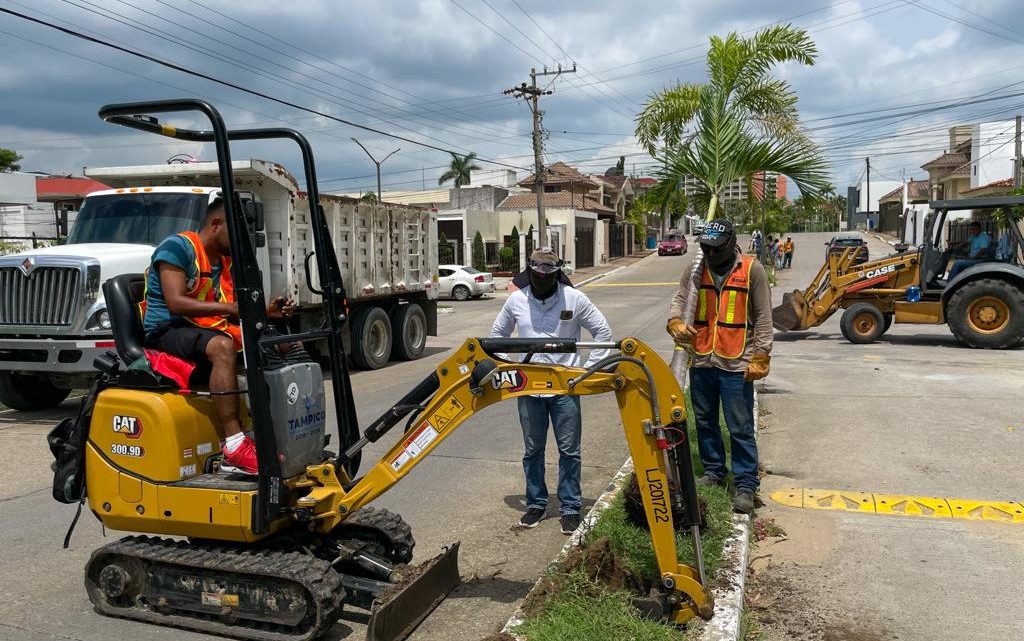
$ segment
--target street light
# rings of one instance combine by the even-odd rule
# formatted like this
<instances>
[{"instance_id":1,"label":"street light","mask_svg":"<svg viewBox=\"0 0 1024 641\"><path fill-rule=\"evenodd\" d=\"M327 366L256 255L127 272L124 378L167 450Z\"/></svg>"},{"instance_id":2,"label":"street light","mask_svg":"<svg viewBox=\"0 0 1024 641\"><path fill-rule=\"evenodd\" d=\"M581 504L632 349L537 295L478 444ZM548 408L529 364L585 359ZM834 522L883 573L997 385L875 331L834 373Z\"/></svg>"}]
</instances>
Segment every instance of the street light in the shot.
<instances>
[{"instance_id":1,"label":"street light","mask_svg":"<svg viewBox=\"0 0 1024 641\"><path fill-rule=\"evenodd\" d=\"M366 147L359 141L352 136L351 140L361 147L371 160L376 166L377 174L377 203L383 203L381 187L381 165L389 158L400 150L399 148L391 152L381 160L377 161Z\"/></svg>"}]
</instances>

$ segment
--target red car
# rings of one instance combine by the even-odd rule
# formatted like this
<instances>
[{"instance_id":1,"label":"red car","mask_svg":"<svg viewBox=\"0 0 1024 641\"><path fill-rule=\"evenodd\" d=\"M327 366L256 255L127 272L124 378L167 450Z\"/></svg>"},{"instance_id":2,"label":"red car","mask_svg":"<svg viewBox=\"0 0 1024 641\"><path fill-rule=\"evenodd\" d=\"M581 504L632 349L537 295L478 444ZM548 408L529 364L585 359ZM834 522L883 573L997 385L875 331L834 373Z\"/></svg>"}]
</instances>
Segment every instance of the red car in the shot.
<instances>
[{"instance_id":1,"label":"red car","mask_svg":"<svg viewBox=\"0 0 1024 641\"><path fill-rule=\"evenodd\" d=\"M675 233L670 233L657 244L658 256L675 255L682 255L688 252L688 241L684 235Z\"/></svg>"}]
</instances>

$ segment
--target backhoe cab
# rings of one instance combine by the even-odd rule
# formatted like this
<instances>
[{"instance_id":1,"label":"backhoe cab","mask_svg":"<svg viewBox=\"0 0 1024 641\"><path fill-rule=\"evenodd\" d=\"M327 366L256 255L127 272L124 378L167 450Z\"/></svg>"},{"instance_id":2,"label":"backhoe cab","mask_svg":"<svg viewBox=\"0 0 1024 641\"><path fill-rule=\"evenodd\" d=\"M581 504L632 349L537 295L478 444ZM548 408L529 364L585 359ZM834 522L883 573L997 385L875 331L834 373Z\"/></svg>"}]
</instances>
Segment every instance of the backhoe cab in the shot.
<instances>
[{"instance_id":1,"label":"backhoe cab","mask_svg":"<svg viewBox=\"0 0 1024 641\"><path fill-rule=\"evenodd\" d=\"M319 329L300 333L271 333L252 238L231 177L230 140L281 139L298 143L311 205L319 202L312 149L302 135L289 129L226 130L219 112L201 100L178 100L106 106L99 115L109 122L178 139L215 143L233 257L232 270L242 329L245 385L239 391L240 412L257 445L258 477L221 473L218 425L209 391L183 389L147 368L137 304L142 295L141 275L117 277L104 284L118 349L96 363L104 373L75 418L62 421L48 438L55 457L54 498L65 503L87 503L91 512L109 529L178 537L130 536L96 549L85 569L88 597L101 614L247 639L306 641L334 625L345 605L370 610L367 634L369 641L403 639L459 582L456 542L418 568L409 568L415 543L410 528L399 515L372 506L374 501L401 480L474 413L494 403L543 390L555 394L615 394L643 497L661 579L644 603L644 609L680 624L695 616L710 617L713 609L703 570L695 481L686 437L684 396L670 369L654 350L636 339L597 344L566 340L470 339L378 419L360 432L340 336L347 316L345 291L321 206L311 206L311 227L325 323ZM282 343L326 338L334 409L329 413L321 369L316 362L273 363L267 348ZM532 353L611 348L617 352L589 370L530 363ZM673 512L684 513L693 538L697 568L678 563ZM211 131L188 130L162 123L150 114L198 110L211 121ZM361 451L404 423L388 453L359 476ZM341 453L326 452L327 421L336 419ZM525 354L523 362L504 360L497 354Z\"/></svg>"},{"instance_id":2,"label":"backhoe cab","mask_svg":"<svg viewBox=\"0 0 1024 641\"><path fill-rule=\"evenodd\" d=\"M924 242L920 247L857 265L853 248L830 256L807 288L784 294L782 305L773 310L773 324L781 331L806 330L820 325L839 309L844 309L840 327L845 338L854 343L869 343L878 339L893 323L924 324L948 324L955 337L968 347L1004 349L1019 346L1024 339L1024 238L1010 211L1024 206L1024 197L995 197L931 202L932 211L926 219ZM997 239L992 239L992 259L971 265L949 280L943 277L949 268L952 252L945 239L945 221L950 211L971 211L977 213L992 213L1001 210L1007 223L1002 231L1004 251L996 251Z\"/></svg>"}]
</instances>

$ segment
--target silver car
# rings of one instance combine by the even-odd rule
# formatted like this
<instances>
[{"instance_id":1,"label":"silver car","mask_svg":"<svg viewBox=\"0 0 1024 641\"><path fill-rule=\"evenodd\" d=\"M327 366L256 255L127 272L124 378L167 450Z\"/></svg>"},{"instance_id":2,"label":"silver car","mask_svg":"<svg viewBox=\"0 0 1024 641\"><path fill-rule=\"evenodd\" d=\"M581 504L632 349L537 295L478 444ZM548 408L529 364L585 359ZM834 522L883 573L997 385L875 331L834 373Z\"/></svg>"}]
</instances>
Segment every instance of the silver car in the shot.
<instances>
[{"instance_id":1,"label":"silver car","mask_svg":"<svg viewBox=\"0 0 1024 641\"><path fill-rule=\"evenodd\" d=\"M494 293L493 277L491 273L479 271L470 266L454 265L439 265L439 291L439 296L447 296L456 300L463 301L471 298L476 299L487 293Z\"/></svg>"}]
</instances>

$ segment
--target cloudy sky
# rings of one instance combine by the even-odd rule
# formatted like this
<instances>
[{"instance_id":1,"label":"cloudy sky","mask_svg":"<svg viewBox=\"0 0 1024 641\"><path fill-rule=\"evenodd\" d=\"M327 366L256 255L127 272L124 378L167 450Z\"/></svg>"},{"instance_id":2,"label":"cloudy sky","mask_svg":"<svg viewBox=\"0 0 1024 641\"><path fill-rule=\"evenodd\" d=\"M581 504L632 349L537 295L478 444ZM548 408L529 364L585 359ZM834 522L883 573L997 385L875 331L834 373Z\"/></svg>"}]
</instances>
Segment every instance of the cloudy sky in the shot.
<instances>
[{"instance_id":1,"label":"cloudy sky","mask_svg":"<svg viewBox=\"0 0 1024 641\"><path fill-rule=\"evenodd\" d=\"M780 21L807 28L821 52L816 66L779 68L799 94L801 117L830 157L835 185L842 187L859 179L867 155L878 178L924 177L920 164L944 151L951 124L1012 119L1024 99L1024 15L1017 0L641 0L610 2L603 0L291 0L0 0L0 7L31 15L333 116L442 149L477 152L487 167L515 166L523 177L532 163L529 109L501 91L527 80L530 68L577 65L578 73L543 82L555 93L544 98L547 161L565 160L589 172L603 172L620 155L627 156L627 169L643 175L652 162L632 141L633 119L648 95L681 81L701 81L708 35L746 32ZM350 138L356 136L379 157L401 148L384 166L385 190L433 187L449 158L444 152L363 130L200 79L0 13L4 55L0 63L0 144L23 154L23 170L80 174L83 166L159 163L180 152L212 160L212 150L105 125L95 115L108 102L188 96L204 97L219 107L230 125L290 125L308 134L315 148L323 191L360 191L374 188L373 166ZM296 154L286 145L239 143L233 156L274 159L298 170Z\"/></svg>"}]
</instances>

